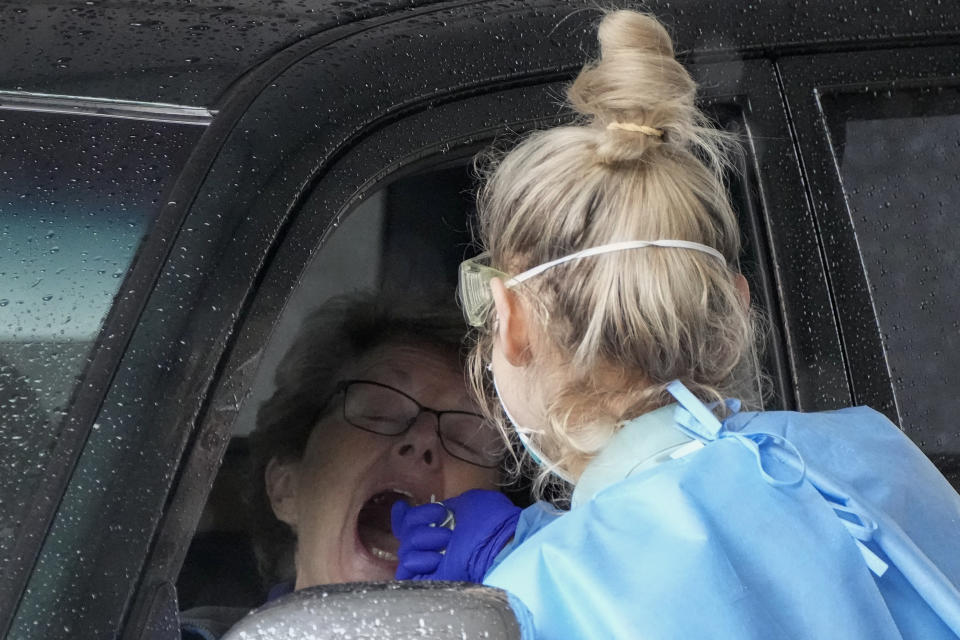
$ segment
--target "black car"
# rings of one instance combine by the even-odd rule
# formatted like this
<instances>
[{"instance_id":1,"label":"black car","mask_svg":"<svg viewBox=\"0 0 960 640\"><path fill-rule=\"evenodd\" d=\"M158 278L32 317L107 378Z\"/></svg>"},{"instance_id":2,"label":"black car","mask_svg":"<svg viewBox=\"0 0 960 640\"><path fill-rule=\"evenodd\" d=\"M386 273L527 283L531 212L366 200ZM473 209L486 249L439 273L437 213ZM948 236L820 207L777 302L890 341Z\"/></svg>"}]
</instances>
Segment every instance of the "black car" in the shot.
<instances>
[{"instance_id":1,"label":"black car","mask_svg":"<svg viewBox=\"0 0 960 640\"><path fill-rule=\"evenodd\" d=\"M177 608L200 603L187 550L210 540L240 544L229 524L198 525L223 459L222 483L243 460L243 437L291 329L318 298L351 288L453 287L457 264L469 249L470 158L492 143L570 119L557 105L564 85L595 50L596 3L576 0L350 1L176 1L48 0L0 3L0 599L0 629L8 638L178 638ZM730 180L747 242L741 265L770 321L770 337L758 370L771 381L768 407L812 411L865 403L888 414L960 487L960 297L954 292L960 276L960 9L939 0L884 2L653 0L642 5L670 26L682 59L700 83L703 104L714 119L744 140L740 172ZM362 620L377 598L409 598L446 616L490 603L492 613L469 628L513 634L502 600L480 588L404 589L380 586L336 588L344 618ZM239 605L258 597L238 587ZM388 621L379 630L404 635Z\"/></svg>"}]
</instances>

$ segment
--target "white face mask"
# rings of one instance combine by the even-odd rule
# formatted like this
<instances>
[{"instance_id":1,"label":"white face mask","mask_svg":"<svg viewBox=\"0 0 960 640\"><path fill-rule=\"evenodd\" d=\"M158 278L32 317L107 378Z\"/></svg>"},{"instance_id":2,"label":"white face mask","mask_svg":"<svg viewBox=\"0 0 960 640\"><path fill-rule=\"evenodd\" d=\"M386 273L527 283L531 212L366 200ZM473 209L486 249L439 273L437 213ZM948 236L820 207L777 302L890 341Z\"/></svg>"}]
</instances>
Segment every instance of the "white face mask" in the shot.
<instances>
[{"instance_id":1,"label":"white face mask","mask_svg":"<svg viewBox=\"0 0 960 640\"><path fill-rule=\"evenodd\" d=\"M565 473L560 470L542 454L525 434L526 429L520 426L511 414L505 403L502 395L499 390L495 375L493 375L492 367L488 365L496 392L500 403L508 419L513 426L522 444L537 465L548 467L550 471L565 481L569 483L573 484L573 480Z\"/></svg>"}]
</instances>

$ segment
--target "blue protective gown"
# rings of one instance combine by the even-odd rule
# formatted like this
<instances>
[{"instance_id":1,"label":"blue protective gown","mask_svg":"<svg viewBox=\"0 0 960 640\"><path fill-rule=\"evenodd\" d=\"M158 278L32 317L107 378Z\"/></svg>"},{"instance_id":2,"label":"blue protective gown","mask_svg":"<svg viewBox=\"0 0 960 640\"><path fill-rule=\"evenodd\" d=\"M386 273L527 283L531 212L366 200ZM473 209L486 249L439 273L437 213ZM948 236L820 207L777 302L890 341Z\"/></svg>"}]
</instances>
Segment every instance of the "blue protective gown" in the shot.
<instances>
[{"instance_id":1,"label":"blue protective gown","mask_svg":"<svg viewBox=\"0 0 960 640\"><path fill-rule=\"evenodd\" d=\"M523 512L513 544L503 552L483 583L508 590L525 638L756 638L933 639L957 637L947 624L960 625L960 497L912 442L882 415L865 407L810 414L787 412L735 413L721 425L688 401L649 413L626 424L584 472L575 490L570 511L561 513L539 502Z\"/></svg>"}]
</instances>

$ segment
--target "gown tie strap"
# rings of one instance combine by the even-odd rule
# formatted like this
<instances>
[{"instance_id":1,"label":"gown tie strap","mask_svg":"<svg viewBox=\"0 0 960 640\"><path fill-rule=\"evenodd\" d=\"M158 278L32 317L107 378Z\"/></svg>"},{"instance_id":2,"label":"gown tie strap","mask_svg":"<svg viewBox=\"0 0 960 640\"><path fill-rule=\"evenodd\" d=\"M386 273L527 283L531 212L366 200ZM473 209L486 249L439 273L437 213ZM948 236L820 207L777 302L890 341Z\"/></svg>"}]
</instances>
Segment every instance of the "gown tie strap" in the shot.
<instances>
[{"instance_id":1,"label":"gown tie strap","mask_svg":"<svg viewBox=\"0 0 960 640\"><path fill-rule=\"evenodd\" d=\"M666 388L678 402L675 417L676 427L689 437L704 443L727 439L739 443L752 453L761 476L771 486L786 488L798 486L807 478L807 465L796 446L783 436L767 432L742 433L730 430L716 417L708 406L703 403L679 381L674 381ZM887 564L865 544L871 541L878 527L875 521L847 497L828 494L820 492L854 540L867 565L876 576L882 576L888 568ZM738 413L741 405L739 400L729 399L724 402L731 414Z\"/></svg>"},{"instance_id":2,"label":"gown tie strap","mask_svg":"<svg viewBox=\"0 0 960 640\"><path fill-rule=\"evenodd\" d=\"M753 432L746 434L728 430L725 426L713 413L709 407L705 405L679 381L674 381L666 388L679 403L674 416L676 427L689 437L704 443L711 442L722 439L731 439L741 444L753 454L760 473L766 482L774 486L785 487L799 486L806 476L806 465L797 448L788 440L780 435L764 432ZM765 455L769 455L784 466L788 472L784 477L776 477L780 470L775 471L764 465ZM741 404L738 399L729 399L724 402L731 414L739 412Z\"/></svg>"},{"instance_id":3,"label":"gown tie strap","mask_svg":"<svg viewBox=\"0 0 960 640\"><path fill-rule=\"evenodd\" d=\"M807 480L829 505L853 538L869 569L881 578L889 567L887 562L896 567L918 593L954 633L960 636L960 592L890 516L862 498L854 487L830 474L807 465L797 448L788 440L780 435L762 432L741 433L728 430L709 408L677 379L667 386L667 390L676 400L678 405L675 416L675 426L689 437L704 443L730 438L741 444L753 453L764 480L774 486L785 488L796 486ZM768 465L793 468L794 477L776 478L763 460L767 454L782 465ZM724 403L733 414L740 410L740 401L728 400ZM886 562L867 546L868 541L886 555Z\"/></svg>"}]
</instances>

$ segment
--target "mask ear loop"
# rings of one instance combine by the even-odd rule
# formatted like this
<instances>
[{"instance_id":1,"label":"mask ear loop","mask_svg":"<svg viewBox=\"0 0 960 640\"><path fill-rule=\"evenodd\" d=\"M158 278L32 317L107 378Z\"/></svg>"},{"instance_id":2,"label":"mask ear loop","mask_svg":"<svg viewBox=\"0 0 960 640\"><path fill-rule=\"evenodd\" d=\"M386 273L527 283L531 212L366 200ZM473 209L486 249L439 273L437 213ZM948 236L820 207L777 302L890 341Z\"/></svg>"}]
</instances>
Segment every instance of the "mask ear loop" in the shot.
<instances>
[{"instance_id":1,"label":"mask ear loop","mask_svg":"<svg viewBox=\"0 0 960 640\"><path fill-rule=\"evenodd\" d=\"M504 401L492 369L492 361L485 366L489 372L500 404L508 420L512 425L517 436L526 451L533 461L538 465L544 467L567 483L574 484L572 478L567 474L559 469L553 462L546 458L536 445L523 433L530 430L521 427L511 414Z\"/></svg>"}]
</instances>

